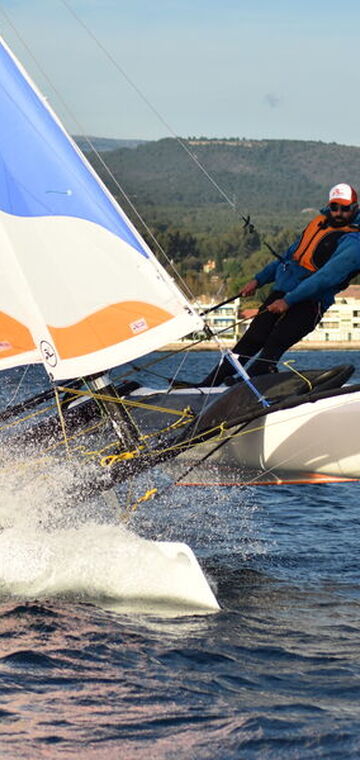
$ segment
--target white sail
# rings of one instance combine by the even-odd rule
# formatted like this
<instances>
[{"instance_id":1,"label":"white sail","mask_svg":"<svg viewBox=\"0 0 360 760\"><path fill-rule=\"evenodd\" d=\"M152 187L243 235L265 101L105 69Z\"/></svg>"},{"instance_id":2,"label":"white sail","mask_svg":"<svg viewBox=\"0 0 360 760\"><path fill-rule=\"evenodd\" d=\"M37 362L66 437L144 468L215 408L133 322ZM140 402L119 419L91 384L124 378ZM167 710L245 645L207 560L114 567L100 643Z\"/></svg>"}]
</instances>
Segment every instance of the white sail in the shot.
<instances>
[{"instance_id":1,"label":"white sail","mask_svg":"<svg viewBox=\"0 0 360 760\"><path fill-rule=\"evenodd\" d=\"M158 262L146 244L76 146L7 46L0 38L0 105L2 117L0 124L0 369L30 362L43 361L50 376L56 380L91 374L132 360L200 328L202 321Z\"/></svg>"}]
</instances>

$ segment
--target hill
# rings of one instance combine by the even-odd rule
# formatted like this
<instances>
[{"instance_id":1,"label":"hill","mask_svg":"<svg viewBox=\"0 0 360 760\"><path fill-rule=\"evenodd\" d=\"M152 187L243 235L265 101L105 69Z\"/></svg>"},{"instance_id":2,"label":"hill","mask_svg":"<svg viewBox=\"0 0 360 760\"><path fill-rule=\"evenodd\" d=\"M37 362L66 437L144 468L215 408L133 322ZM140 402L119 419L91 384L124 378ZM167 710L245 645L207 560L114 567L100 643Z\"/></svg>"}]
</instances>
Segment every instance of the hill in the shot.
<instances>
[{"instance_id":1,"label":"hill","mask_svg":"<svg viewBox=\"0 0 360 760\"><path fill-rule=\"evenodd\" d=\"M360 185L360 148L312 141L276 140L221 140L205 138L182 140L195 157L194 161L176 139L168 138L153 142L146 142L131 148L122 147L106 152L106 162L117 180L130 196L135 196L139 205L193 207L218 206L224 204L224 198L200 169L196 162L200 163L231 200L235 200L240 209L254 213L298 213L307 208L318 208L323 204L330 186L340 181L345 181L356 186ZM96 167L108 184L103 168ZM110 190L117 192L114 184ZM96 157L91 158L96 165Z\"/></svg>"},{"instance_id":2,"label":"hill","mask_svg":"<svg viewBox=\"0 0 360 760\"><path fill-rule=\"evenodd\" d=\"M122 148L136 148L139 144L143 144L145 140L132 140L97 137L92 136L84 137L75 135L73 138L83 152L88 154L92 150L91 145L97 152L104 152L113 151Z\"/></svg>"}]
</instances>

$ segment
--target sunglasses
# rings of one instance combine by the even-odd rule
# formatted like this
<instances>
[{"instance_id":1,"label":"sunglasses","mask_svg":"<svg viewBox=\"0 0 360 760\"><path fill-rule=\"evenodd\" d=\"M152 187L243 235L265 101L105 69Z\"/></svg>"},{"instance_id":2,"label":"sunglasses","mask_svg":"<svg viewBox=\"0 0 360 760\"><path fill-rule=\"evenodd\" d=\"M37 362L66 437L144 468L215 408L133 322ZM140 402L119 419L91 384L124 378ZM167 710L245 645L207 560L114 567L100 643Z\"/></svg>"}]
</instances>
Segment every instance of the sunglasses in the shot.
<instances>
[{"instance_id":1,"label":"sunglasses","mask_svg":"<svg viewBox=\"0 0 360 760\"><path fill-rule=\"evenodd\" d=\"M329 204L330 210L335 212L338 211L346 213L353 210L353 208L352 204L348 205L347 206L335 203L331 203Z\"/></svg>"}]
</instances>

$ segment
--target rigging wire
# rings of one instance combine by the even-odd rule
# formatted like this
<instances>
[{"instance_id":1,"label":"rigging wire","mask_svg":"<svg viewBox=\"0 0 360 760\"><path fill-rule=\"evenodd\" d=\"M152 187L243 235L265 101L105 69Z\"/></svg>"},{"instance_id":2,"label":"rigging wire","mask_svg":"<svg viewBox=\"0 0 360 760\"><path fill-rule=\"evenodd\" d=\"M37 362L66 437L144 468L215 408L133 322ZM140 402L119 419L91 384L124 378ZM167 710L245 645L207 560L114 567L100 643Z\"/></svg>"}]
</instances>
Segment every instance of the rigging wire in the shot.
<instances>
[{"instance_id":1,"label":"rigging wire","mask_svg":"<svg viewBox=\"0 0 360 760\"><path fill-rule=\"evenodd\" d=\"M101 41L83 20L74 10L66 0L59 0L93 40L99 48L138 95L160 121L167 130L176 140L204 174L210 182L232 208L235 210L236 204L219 185L202 164L194 153L190 149L184 140L177 135L171 125L168 123L143 92L134 82L115 58L103 44Z\"/></svg>"},{"instance_id":2,"label":"rigging wire","mask_svg":"<svg viewBox=\"0 0 360 760\"><path fill-rule=\"evenodd\" d=\"M131 78L127 73L123 67L105 46L97 36L66 0L60 0L60 1L86 32L116 69L140 98L148 107L191 159L204 175L210 183L231 208L235 212L237 209L237 204L219 184L212 175L201 162L198 157L190 148L186 141L177 135L174 129L139 87ZM248 228L249 232L254 232L255 228L248 213L245 217L239 210L239 213L244 223L244 228ZM273 255L282 260L282 257L278 255L269 244L265 243Z\"/></svg>"},{"instance_id":3,"label":"rigging wire","mask_svg":"<svg viewBox=\"0 0 360 760\"><path fill-rule=\"evenodd\" d=\"M168 352L162 352L164 355L155 358L143 365L138 366L131 362L131 367L135 372L150 371L147 369L171 357L189 350L189 349L194 347L203 343L211 338L220 340L219 336L230 329L228 325L217 332L209 335L207 333L205 336L191 342L190 346L186 345L179 349L175 349ZM115 382L126 378L131 377L132 373L127 370L126 371L115 377ZM230 324L232 327L236 327L245 322L247 318L245 317ZM170 382L169 378L163 375L157 375L168 382ZM269 361L268 359L263 361Z\"/></svg>"},{"instance_id":4,"label":"rigging wire","mask_svg":"<svg viewBox=\"0 0 360 760\"><path fill-rule=\"evenodd\" d=\"M131 78L127 73L124 68L105 46L97 36L79 15L71 6L67 0L59 0L67 9L67 10L85 31L125 80L147 106L200 170L214 188L232 209L236 213L236 209L244 223L244 229L247 229L251 233L255 231L255 226L251 221L250 214L244 215L238 207L236 200L230 198L227 192L223 189L190 148L186 141L179 137L171 125L162 115L140 88ZM264 244L275 258L284 263L284 258L274 250L274 249L268 242L264 240ZM164 255L167 256L160 246L157 240L152 236L152 238ZM131 206L144 225L144 222L130 202ZM119 187L122 193L124 191ZM151 231L147 231L152 235Z\"/></svg>"},{"instance_id":5,"label":"rigging wire","mask_svg":"<svg viewBox=\"0 0 360 760\"><path fill-rule=\"evenodd\" d=\"M219 184L212 175L201 162L198 157L190 148L186 141L179 137L171 125L162 115L140 88L131 78L127 73L124 68L105 46L97 36L71 6L67 0L59 0L67 9L67 10L85 31L130 86L147 106L200 170L214 188L232 209L235 213L237 210L244 223L244 227L251 233L255 231L255 226L251 221L250 214L244 215L240 210L237 204ZM269 243L264 241L265 245L271 253L279 260L284 261L283 257L275 251Z\"/></svg>"},{"instance_id":6,"label":"rigging wire","mask_svg":"<svg viewBox=\"0 0 360 760\"><path fill-rule=\"evenodd\" d=\"M26 375L29 369L30 365L27 365L24 370L21 377L19 382L14 392L10 398L3 411L5 411L9 409L10 405L12 405L15 400L22 385Z\"/></svg>"}]
</instances>

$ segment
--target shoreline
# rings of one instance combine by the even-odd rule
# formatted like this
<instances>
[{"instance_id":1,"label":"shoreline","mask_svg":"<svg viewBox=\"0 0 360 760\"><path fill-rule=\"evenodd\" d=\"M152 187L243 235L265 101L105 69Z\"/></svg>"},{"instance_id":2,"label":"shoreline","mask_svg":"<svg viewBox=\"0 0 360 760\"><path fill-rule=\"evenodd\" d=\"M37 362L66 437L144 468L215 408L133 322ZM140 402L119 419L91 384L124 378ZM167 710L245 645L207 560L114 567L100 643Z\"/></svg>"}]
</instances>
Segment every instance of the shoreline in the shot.
<instances>
[{"instance_id":1,"label":"shoreline","mask_svg":"<svg viewBox=\"0 0 360 760\"><path fill-rule=\"evenodd\" d=\"M330 350L335 351L356 351L360 350L360 341L340 342L325 341L319 342L312 342L302 341L291 347L288 351ZM186 348L192 351L219 351L219 344L213 341L204 341L194 346L192 341L179 341L165 346L159 351L175 351ZM222 345L228 348L232 347L235 341L221 341Z\"/></svg>"}]
</instances>

